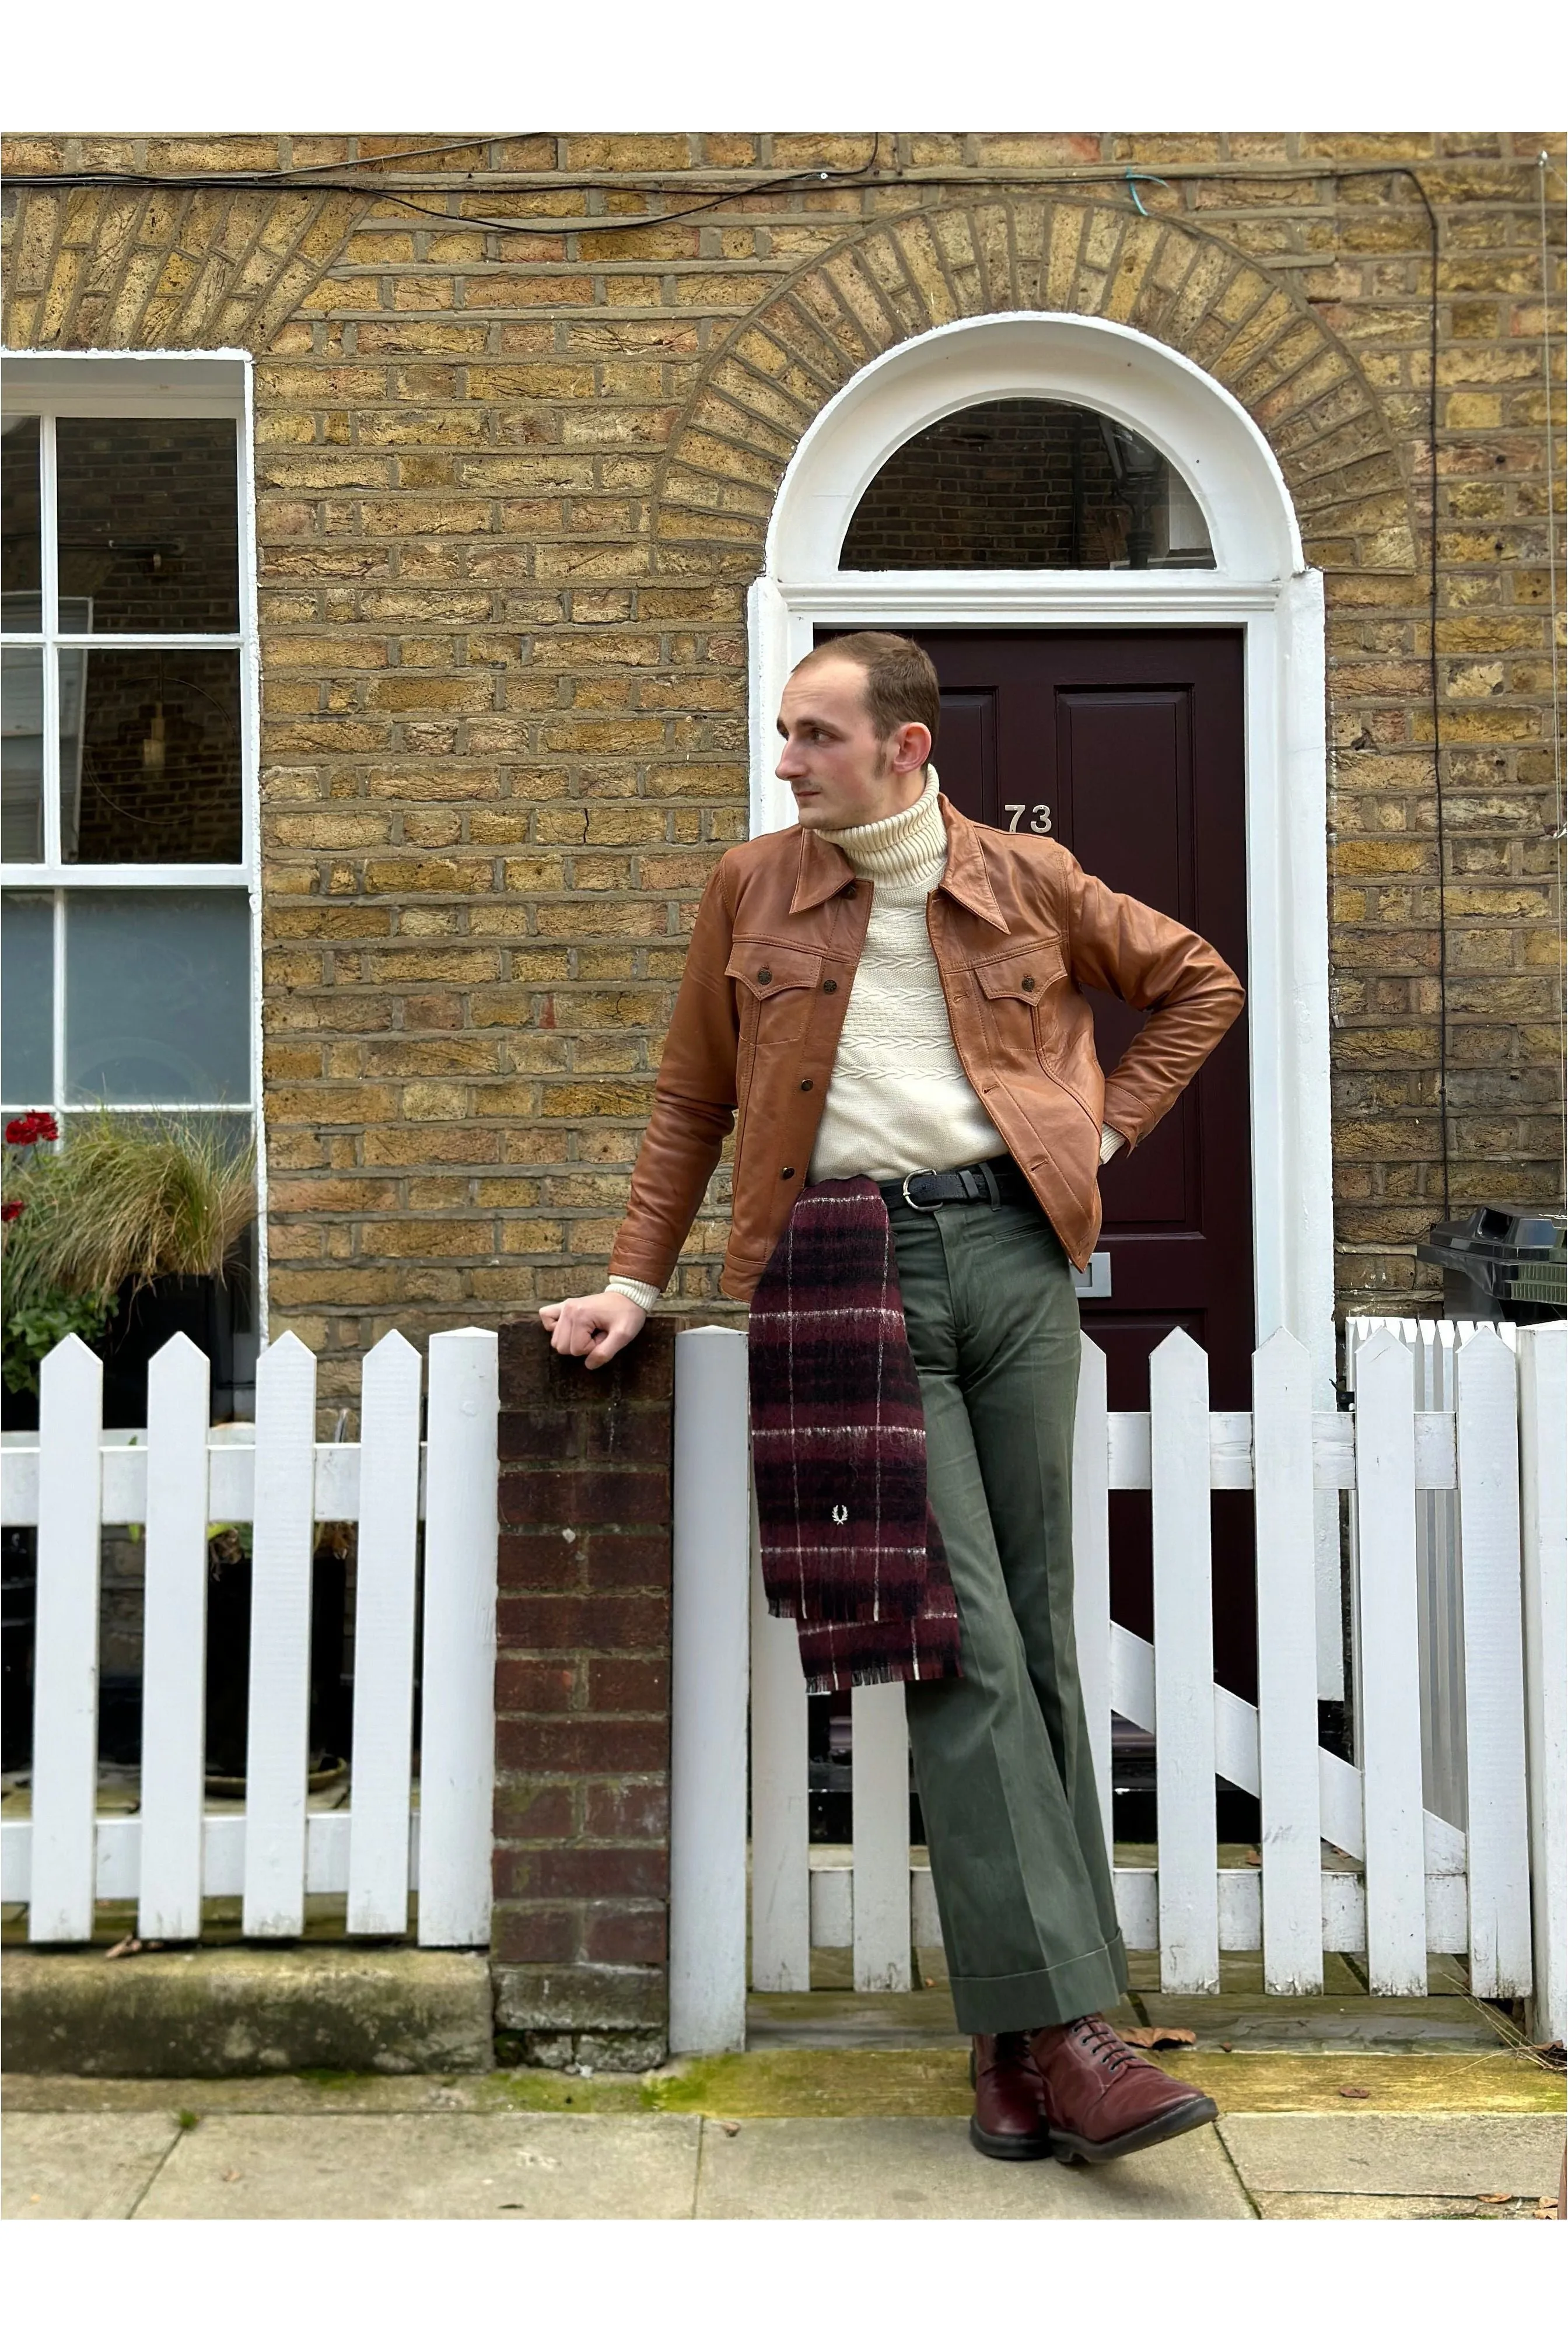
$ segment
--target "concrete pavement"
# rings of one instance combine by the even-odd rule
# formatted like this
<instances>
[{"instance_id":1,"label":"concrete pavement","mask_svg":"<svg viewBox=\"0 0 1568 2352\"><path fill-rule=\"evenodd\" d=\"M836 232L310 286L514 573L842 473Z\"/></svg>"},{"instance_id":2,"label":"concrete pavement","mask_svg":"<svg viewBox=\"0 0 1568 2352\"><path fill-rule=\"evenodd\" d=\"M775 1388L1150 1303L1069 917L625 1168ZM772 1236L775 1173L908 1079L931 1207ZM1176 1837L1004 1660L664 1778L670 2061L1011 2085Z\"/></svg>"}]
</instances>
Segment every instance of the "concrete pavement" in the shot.
<instances>
[{"instance_id":1,"label":"concrete pavement","mask_svg":"<svg viewBox=\"0 0 1568 2352\"><path fill-rule=\"evenodd\" d=\"M1344 2061L1235 2059L1214 2069L1219 2125L1102 2168L987 2163L967 2145L965 2087L947 2053L860 2053L856 2065L826 2052L706 2062L641 2076L318 2077L129 2083L35 2076L8 2078L4 2134L5 2218L263 2219L1331 2219L1530 2218L1556 2190L1563 2142L1560 2081L1509 2061L1449 2061L1451 2082L1426 2061L1386 2059L1343 2112Z\"/></svg>"}]
</instances>

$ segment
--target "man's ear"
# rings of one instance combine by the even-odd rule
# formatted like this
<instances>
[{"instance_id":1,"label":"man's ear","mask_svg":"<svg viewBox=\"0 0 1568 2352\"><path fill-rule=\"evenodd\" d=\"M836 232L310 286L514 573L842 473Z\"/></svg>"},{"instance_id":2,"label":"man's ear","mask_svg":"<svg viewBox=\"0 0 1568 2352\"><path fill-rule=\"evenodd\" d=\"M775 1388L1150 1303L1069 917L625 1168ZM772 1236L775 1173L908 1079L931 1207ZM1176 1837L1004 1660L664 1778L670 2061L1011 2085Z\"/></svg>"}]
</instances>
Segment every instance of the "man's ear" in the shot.
<instances>
[{"instance_id":1,"label":"man's ear","mask_svg":"<svg viewBox=\"0 0 1568 2352\"><path fill-rule=\"evenodd\" d=\"M930 760L932 742L931 732L921 722L908 722L896 731L892 740L892 765L898 772L910 773L924 767Z\"/></svg>"}]
</instances>

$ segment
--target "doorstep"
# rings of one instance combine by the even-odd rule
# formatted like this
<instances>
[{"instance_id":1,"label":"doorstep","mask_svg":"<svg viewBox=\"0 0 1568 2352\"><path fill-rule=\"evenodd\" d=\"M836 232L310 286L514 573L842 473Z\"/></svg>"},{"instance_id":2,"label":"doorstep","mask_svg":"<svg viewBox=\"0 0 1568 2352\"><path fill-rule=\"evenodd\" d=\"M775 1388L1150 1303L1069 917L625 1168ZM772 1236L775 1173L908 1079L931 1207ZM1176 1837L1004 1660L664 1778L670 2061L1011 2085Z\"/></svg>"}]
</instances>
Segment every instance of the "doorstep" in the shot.
<instances>
[{"instance_id":1,"label":"doorstep","mask_svg":"<svg viewBox=\"0 0 1568 2352\"><path fill-rule=\"evenodd\" d=\"M477 1952L314 1943L275 1949L234 1943L142 1950L115 1959L102 1947L77 1949L6 1948L0 1985L6 2069L14 2076L200 2078L292 2074L308 2067L375 2075L484 2072L494 2065L490 1980L487 1955Z\"/></svg>"}]
</instances>

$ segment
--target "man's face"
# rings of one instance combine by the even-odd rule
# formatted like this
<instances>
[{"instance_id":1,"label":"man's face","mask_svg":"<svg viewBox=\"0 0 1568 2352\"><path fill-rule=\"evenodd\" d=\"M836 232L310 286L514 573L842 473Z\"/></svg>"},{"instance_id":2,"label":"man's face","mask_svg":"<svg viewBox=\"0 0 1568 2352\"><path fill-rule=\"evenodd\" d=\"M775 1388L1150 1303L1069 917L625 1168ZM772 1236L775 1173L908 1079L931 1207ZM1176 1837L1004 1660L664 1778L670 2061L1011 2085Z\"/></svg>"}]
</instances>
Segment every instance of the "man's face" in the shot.
<instances>
[{"instance_id":1,"label":"man's face","mask_svg":"<svg viewBox=\"0 0 1568 2352\"><path fill-rule=\"evenodd\" d=\"M914 803L923 786L923 769L931 749L931 733L921 723L910 722L879 743L867 704L865 672L854 662L826 659L797 669L786 682L777 722L783 748L775 773L792 787L802 827L837 831L879 820Z\"/></svg>"}]
</instances>

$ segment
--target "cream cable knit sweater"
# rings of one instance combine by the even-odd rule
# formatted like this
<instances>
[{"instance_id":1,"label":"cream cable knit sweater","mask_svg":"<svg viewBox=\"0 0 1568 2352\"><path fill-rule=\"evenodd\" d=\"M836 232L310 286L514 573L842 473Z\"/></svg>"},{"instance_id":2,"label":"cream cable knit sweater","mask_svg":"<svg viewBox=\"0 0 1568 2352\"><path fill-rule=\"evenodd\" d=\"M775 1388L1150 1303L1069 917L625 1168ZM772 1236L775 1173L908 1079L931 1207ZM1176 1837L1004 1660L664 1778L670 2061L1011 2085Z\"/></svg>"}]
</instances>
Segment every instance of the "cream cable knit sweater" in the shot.
<instances>
[{"instance_id":1,"label":"cream cable knit sweater","mask_svg":"<svg viewBox=\"0 0 1568 2352\"><path fill-rule=\"evenodd\" d=\"M947 849L936 769L928 765L924 791L910 807L878 822L820 836L842 850L856 875L874 882L873 904L809 1168L810 1181L865 1175L883 1181L925 1169L945 1170L1003 1155L1007 1150L965 1076L952 1039L948 1009L927 927L927 900L944 875Z\"/></svg>"}]
</instances>

